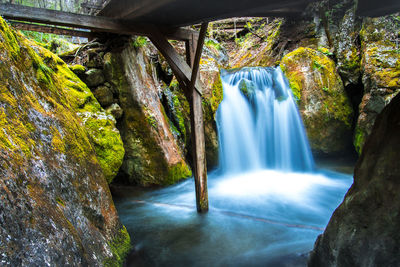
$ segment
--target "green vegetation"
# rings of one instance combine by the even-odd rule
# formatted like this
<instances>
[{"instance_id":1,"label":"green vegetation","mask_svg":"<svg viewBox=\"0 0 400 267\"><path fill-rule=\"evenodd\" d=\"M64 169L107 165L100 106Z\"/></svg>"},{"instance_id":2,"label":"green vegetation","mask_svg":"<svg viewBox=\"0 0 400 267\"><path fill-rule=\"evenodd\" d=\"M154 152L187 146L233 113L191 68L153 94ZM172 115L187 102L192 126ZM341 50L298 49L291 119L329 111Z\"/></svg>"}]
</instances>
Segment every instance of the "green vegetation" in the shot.
<instances>
[{"instance_id":1,"label":"green vegetation","mask_svg":"<svg viewBox=\"0 0 400 267\"><path fill-rule=\"evenodd\" d=\"M165 182L166 185L173 184L183 178L187 178L192 176L192 172L191 171L185 162L180 162L172 166L168 171L168 177Z\"/></svg>"},{"instance_id":2,"label":"green vegetation","mask_svg":"<svg viewBox=\"0 0 400 267\"><path fill-rule=\"evenodd\" d=\"M213 39L208 39L205 41L205 45L210 48L214 48L219 51L223 50L222 49L222 48L221 44L217 41Z\"/></svg>"},{"instance_id":3,"label":"green vegetation","mask_svg":"<svg viewBox=\"0 0 400 267\"><path fill-rule=\"evenodd\" d=\"M134 39L133 44L133 46L136 48L140 48L146 46L148 44L148 40L147 37L142 36L138 36Z\"/></svg>"},{"instance_id":4,"label":"green vegetation","mask_svg":"<svg viewBox=\"0 0 400 267\"><path fill-rule=\"evenodd\" d=\"M128 232L124 225L114 237L113 239L109 244L113 255L112 257L105 260L104 265L104 266L109 267L118 267L123 265L124 261L124 260L130 251L132 247L131 244L131 240Z\"/></svg>"}]
</instances>

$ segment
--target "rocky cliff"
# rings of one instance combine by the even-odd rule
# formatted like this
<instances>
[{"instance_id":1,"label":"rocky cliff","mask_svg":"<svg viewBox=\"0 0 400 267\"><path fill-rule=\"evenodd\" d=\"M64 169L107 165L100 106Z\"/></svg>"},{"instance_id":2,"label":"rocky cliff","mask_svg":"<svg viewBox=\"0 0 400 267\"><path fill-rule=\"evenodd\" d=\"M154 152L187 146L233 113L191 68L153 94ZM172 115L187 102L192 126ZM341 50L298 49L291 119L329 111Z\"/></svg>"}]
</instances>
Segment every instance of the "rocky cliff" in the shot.
<instances>
[{"instance_id":1,"label":"rocky cliff","mask_svg":"<svg viewBox=\"0 0 400 267\"><path fill-rule=\"evenodd\" d=\"M319 236L309 260L309 266L400 266L400 234L398 230L400 226L400 198L398 193L400 189L400 166L397 161L400 156L400 96L398 94L377 118L371 133L367 140L360 158L355 168L354 183L346 195L343 202L334 213L324 233Z\"/></svg>"},{"instance_id":2,"label":"rocky cliff","mask_svg":"<svg viewBox=\"0 0 400 267\"><path fill-rule=\"evenodd\" d=\"M15 32L0 17L0 195L0 266L10 266L55 265L92 266L121 264L124 256L130 248L130 240L126 229L121 225L109 191L106 177L110 182L122 162L124 152L120 136L113 118L103 110L86 85L81 82L61 59Z\"/></svg>"}]
</instances>

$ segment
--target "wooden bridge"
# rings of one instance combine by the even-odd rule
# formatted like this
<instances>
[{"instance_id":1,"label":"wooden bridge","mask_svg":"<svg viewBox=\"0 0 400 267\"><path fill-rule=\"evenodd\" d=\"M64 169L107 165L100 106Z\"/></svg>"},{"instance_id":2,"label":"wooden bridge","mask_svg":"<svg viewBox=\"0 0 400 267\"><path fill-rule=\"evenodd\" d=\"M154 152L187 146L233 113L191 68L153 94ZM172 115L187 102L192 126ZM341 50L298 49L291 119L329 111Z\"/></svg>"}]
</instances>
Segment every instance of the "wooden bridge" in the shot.
<instances>
[{"instance_id":1,"label":"wooden bridge","mask_svg":"<svg viewBox=\"0 0 400 267\"><path fill-rule=\"evenodd\" d=\"M88 37L104 32L129 35L138 35L147 36L165 57L184 91L191 108L191 116L193 151L194 173L196 189L196 203L198 212L206 212L208 208L207 177L203 119L201 100L202 86L197 77L202 48L209 21L234 17L295 17L300 15L309 3L316 0L254 0L250 1L234 0L109 0L101 9L97 16L91 16L10 4L0 4L0 15L7 19L12 21L15 27L29 30L47 32L58 34ZM400 11L400 0L382 0L380 1L359 1L357 13L364 16L378 16ZM168 39L184 41L186 45L186 59L181 58L180 56L168 41ZM202 23L200 32L181 27L192 25ZM29 24L25 22L35 22L40 24ZM71 28L64 28L60 26L65 26Z\"/></svg>"}]
</instances>

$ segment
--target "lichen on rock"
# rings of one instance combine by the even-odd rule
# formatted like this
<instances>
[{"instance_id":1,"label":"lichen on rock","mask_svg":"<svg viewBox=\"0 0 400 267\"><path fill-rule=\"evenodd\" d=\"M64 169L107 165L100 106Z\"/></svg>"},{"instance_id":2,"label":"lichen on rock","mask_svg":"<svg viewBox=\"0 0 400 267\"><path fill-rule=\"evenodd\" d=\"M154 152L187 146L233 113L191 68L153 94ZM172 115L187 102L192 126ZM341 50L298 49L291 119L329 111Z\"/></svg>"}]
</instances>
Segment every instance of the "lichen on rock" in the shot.
<instances>
[{"instance_id":1,"label":"lichen on rock","mask_svg":"<svg viewBox=\"0 0 400 267\"><path fill-rule=\"evenodd\" d=\"M361 153L363 145L367 137L370 133L376 117L382 110L400 90L400 54L398 45L395 41L400 30L400 18L394 14L389 16L376 18L366 18L363 23L363 27L360 33L362 49L362 65L363 71L362 80L365 92L359 108L360 115L357 122L354 139L354 144L359 154Z\"/></svg>"},{"instance_id":2,"label":"lichen on rock","mask_svg":"<svg viewBox=\"0 0 400 267\"><path fill-rule=\"evenodd\" d=\"M109 243L122 228L108 188L100 158L90 135L103 134L102 129L86 127L78 113L101 114L102 110L87 87L72 73L61 59L15 32L0 17L0 184L0 245L1 264L13 266L52 265L102 265L104 261L113 256L113 252ZM115 129L111 121L108 129ZM117 131L112 135L119 136Z\"/></svg>"},{"instance_id":3,"label":"lichen on rock","mask_svg":"<svg viewBox=\"0 0 400 267\"><path fill-rule=\"evenodd\" d=\"M335 69L335 63L329 57L318 51L308 48L299 48L289 53L282 60L280 65L287 77L294 96L298 101L299 109L301 113L310 143L311 147L314 152L328 154L346 151L351 143L352 134L351 131L353 111L349 99L348 99L341 80Z\"/></svg>"},{"instance_id":4,"label":"lichen on rock","mask_svg":"<svg viewBox=\"0 0 400 267\"><path fill-rule=\"evenodd\" d=\"M44 61L43 63L38 63L39 66L45 66L45 70L54 74L51 80L60 88L64 90L71 106L81 118L90 136L101 166L108 182L110 183L117 173L122 163L124 152L123 144L118 130L115 125L115 120L111 115L106 113L101 107L89 89L68 67L60 58L43 48L32 43L29 43Z\"/></svg>"},{"instance_id":5,"label":"lichen on rock","mask_svg":"<svg viewBox=\"0 0 400 267\"><path fill-rule=\"evenodd\" d=\"M191 171L185 160L183 152L180 148L170 128L170 122L161 103L159 96L161 87L157 78L153 76L153 67L149 61L145 47L138 48L130 45L124 47L121 52L111 53L106 53L104 57L104 72L106 79L113 87L117 89L118 101L125 114L120 119L119 125L126 153L120 174L122 181L143 186L158 185L167 185L191 176Z\"/></svg>"}]
</instances>

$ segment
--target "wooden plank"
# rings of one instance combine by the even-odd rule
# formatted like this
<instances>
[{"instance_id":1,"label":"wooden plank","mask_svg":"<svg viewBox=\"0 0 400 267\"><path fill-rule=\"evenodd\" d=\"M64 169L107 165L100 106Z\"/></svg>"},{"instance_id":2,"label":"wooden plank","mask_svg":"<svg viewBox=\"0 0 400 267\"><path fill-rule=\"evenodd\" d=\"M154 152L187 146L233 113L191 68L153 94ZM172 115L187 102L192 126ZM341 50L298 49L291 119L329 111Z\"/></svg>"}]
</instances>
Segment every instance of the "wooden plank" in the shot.
<instances>
[{"instance_id":1,"label":"wooden plank","mask_svg":"<svg viewBox=\"0 0 400 267\"><path fill-rule=\"evenodd\" d=\"M109 32L119 34L149 36L154 28L152 25L146 24L126 24L126 22L115 19L105 17L85 15L53 10L10 4L0 4L0 15L7 19L39 23L51 25L64 26L76 28L87 29L99 32ZM161 28L161 32L169 38L171 39L184 40L189 39L195 31L188 29L166 28Z\"/></svg>"},{"instance_id":2,"label":"wooden plank","mask_svg":"<svg viewBox=\"0 0 400 267\"><path fill-rule=\"evenodd\" d=\"M149 0L143 1L121 0L116 1L110 1L99 13L99 15L109 17L122 19L129 16L129 20L134 19L146 14L148 14L152 11L167 5L176 0Z\"/></svg>"},{"instance_id":3,"label":"wooden plank","mask_svg":"<svg viewBox=\"0 0 400 267\"><path fill-rule=\"evenodd\" d=\"M101 17L77 14L73 13L31 7L11 4L0 4L0 15L8 19L34 22L48 24L78 28L82 28L106 32L117 32L125 28L119 21L113 19Z\"/></svg>"},{"instance_id":4,"label":"wooden plank","mask_svg":"<svg viewBox=\"0 0 400 267\"><path fill-rule=\"evenodd\" d=\"M96 35L90 32L68 29L67 29L42 25L24 23L20 22L10 21L10 24L15 28L19 30L25 30L39 32L55 34L60 35L73 36L89 38L92 38Z\"/></svg>"},{"instance_id":5,"label":"wooden plank","mask_svg":"<svg viewBox=\"0 0 400 267\"><path fill-rule=\"evenodd\" d=\"M184 81L185 85L188 85L191 78L192 71L188 64L186 63L176 51L173 46L169 43L167 39L157 28L153 28L152 33L149 37L153 43L164 56L174 72L175 75ZM198 78L196 81L195 87L201 96L202 93L202 85Z\"/></svg>"},{"instance_id":6,"label":"wooden plank","mask_svg":"<svg viewBox=\"0 0 400 267\"><path fill-rule=\"evenodd\" d=\"M208 23L203 23L201 27L199 38L197 44L196 51L193 58L193 50L186 51L190 54L188 57L192 67L191 79L187 89L191 96L189 100L191 111L191 130L193 153L194 173L196 197L196 206L198 212L207 212L209 208L208 201L207 178L207 172L205 151L204 123L203 119L202 100L201 95L194 89L199 69L199 65L205 38L206 30L207 32ZM189 48L193 45L189 44Z\"/></svg>"}]
</instances>

